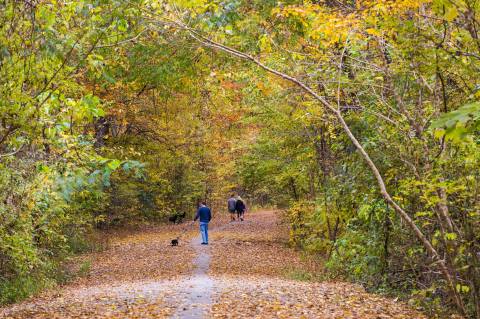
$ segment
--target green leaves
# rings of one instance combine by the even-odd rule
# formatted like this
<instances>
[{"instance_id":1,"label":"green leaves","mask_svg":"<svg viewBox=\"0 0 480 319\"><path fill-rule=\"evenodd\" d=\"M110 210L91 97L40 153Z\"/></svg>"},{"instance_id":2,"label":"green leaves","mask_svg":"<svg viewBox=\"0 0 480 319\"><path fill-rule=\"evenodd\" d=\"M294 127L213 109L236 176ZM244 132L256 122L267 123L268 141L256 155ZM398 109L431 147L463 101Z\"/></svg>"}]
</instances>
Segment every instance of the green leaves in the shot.
<instances>
[{"instance_id":1,"label":"green leaves","mask_svg":"<svg viewBox=\"0 0 480 319\"><path fill-rule=\"evenodd\" d=\"M37 19L40 21L43 28L53 30L52 28L56 22L56 18L53 6L45 5L41 6L39 6L37 13Z\"/></svg>"},{"instance_id":2,"label":"green leaves","mask_svg":"<svg viewBox=\"0 0 480 319\"><path fill-rule=\"evenodd\" d=\"M121 164L121 161L117 160L111 160L107 162L107 168L112 171L116 170Z\"/></svg>"},{"instance_id":3,"label":"green leaves","mask_svg":"<svg viewBox=\"0 0 480 319\"><path fill-rule=\"evenodd\" d=\"M124 19L118 19L115 25L116 25L117 30L121 32L125 32L127 31L129 26L128 22Z\"/></svg>"},{"instance_id":4,"label":"green leaves","mask_svg":"<svg viewBox=\"0 0 480 319\"><path fill-rule=\"evenodd\" d=\"M2 2L0 13L0 89L0 237L0 303L26 297L46 282L53 283L52 276L61 262L74 251L75 240L82 239L98 219L94 218L97 213L104 211L109 203L109 195L106 190L113 174L124 174L132 179L141 178L143 165L139 162L113 158L103 161L93 148L94 123L96 118L106 116L103 100L95 93L106 83L111 84L116 81L107 67L109 59L104 57L104 51L112 56L109 45L124 39L135 26L138 8L124 1L90 1L76 0L64 2L47 0L38 2L26 1ZM103 44L108 50L99 50ZM111 60L118 60L118 54Z\"/></svg>"},{"instance_id":5,"label":"green leaves","mask_svg":"<svg viewBox=\"0 0 480 319\"><path fill-rule=\"evenodd\" d=\"M445 136L448 140L459 141L463 140L470 134L478 130L480 126L480 102L473 102L460 107L456 110L442 115L437 119L433 121L430 127L435 130L435 136L440 137Z\"/></svg>"},{"instance_id":6,"label":"green leaves","mask_svg":"<svg viewBox=\"0 0 480 319\"><path fill-rule=\"evenodd\" d=\"M458 3L452 2L454 1L440 0L434 0L433 3L433 7L436 12L446 20L450 22L454 20L459 14L459 8L461 8Z\"/></svg>"},{"instance_id":7,"label":"green leaves","mask_svg":"<svg viewBox=\"0 0 480 319\"><path fill-rule=\"evenodd\" d=\"M456 233L445 233L445 239L450 240L456 240L458 236L457 235Z\"/></svg>"},{"instance_id":8,"label":"green leaves","mask_svg":"<svg viewBox=\"0 0 480 319\"><path fill-rule=\"evenodd\" d=\"M91 121L95 118L100 117L105 115L105 113L101 106L100 101L100 99L96 96L91 95L93 94L88 94L81 99L79 107L79 112L77 113L80 118L85 118L90 121Z\"/></svg>"},{"instance_id":9,"label":"green leaves","mask_svg":"<svg viewBox=\"0 0 480 319\"><path fill-rule=\"evenodd\" d=\"M144 164L138 161L132 160L126 160L122 161L117 159L100 158L97 163L102 166L94 172L90 177L95 179L101 177L101 181L104 187L108 187L111 185L110 178L113 172L117 171L120 167L125 173L133 173L134 178L139 179L144 178L143 172L144 168ZM98 164L93 164L96 166Z\"/></svg>"},{"instance_id":10,"label":"green leaves","mask_svg":"<svg viewBox=\"0 0 480 319\"><path fill-rule=\"evenodd\" d=\"M470 289L470 287L465 285L457 284L456 287L457 292L459 292L465 294L469 293Z\"/></svg>"},{"instance_id":11,"label":"green leaves","mask_svg":"<svg viewBox=\"0 0 480 319\"><path fill-rule=\"evenodd\" d=\"M271 41L268 35L264 34L262 35L261 35L258 41L258 44L262 52L269 53L272 51L271 45Z\"/></svg>"}]
</instances>

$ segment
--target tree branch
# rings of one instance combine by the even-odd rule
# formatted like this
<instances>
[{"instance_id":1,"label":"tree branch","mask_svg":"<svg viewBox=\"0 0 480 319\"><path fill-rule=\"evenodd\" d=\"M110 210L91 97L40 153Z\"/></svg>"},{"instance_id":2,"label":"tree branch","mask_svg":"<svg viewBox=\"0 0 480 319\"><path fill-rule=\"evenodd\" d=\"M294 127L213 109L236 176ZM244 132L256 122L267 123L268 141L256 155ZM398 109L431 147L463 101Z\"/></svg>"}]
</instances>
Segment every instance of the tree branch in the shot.
<instances>
[{"instance_id":1,"label":"tree branch","mask_svg":"<svg viewBox=\"0 0 480 319\"><path fill-rule=\"evenodd\" d=\"M23 144L22 146L15 151L8 153L4 154L0 154L0 158L12 156L16 154L22 150L25 144Z\"/></svg>"}]
</instances>

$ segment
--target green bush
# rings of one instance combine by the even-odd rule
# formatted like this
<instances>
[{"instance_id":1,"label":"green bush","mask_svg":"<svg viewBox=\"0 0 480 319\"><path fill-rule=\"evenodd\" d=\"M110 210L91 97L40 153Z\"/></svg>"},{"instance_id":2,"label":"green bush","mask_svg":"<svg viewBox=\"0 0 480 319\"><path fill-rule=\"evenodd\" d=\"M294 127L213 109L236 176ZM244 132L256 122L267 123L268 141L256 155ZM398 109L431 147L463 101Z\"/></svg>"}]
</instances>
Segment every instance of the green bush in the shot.
<instances>
[{"instance_id":1,"label":"green bush","mask_svg":"<svg viewBox=\"0 0 480 319\"><path fill-rule=\"evenodd\" d=\"M93 161L89 167L59 164L49 166L25 162L12 162L9 167L3 166L0 170L0 294L0 302L12 302L26 297L45 287L67 280L69 275L62 270L62 263L67 257L79 252L94 249L95 245L89 238L92 233L96 214L105 209L107 204L105 189L105 183L112 171L108 164L112 161L102 159L98 161ZM125 163L117 166L122 167Z\"/></svg>"}]
</instances>

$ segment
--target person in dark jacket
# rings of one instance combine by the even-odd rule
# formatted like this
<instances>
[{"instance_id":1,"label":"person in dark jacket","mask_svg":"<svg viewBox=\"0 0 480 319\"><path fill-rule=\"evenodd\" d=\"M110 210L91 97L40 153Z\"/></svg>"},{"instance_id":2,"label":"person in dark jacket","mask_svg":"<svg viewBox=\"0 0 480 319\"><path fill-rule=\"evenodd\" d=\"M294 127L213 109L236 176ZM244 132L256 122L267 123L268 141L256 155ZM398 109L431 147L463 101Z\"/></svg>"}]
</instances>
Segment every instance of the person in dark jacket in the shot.
<instances>
[{"instance_id":1,"label":"person in dark jacket","mask_svg":"<svg viewBox=\"0 0 480 319\"><path fill-rule=\"evenodd\" d=\"M232 194L230 198L227 201L227 207L231 217L231 221L235 221L236 205L236 203L235 194Z\"/></svg>"},{"instance_id":2,"label":"person in dark jacket","mask_svg":"<svg viewBox=\"0 0 480 319\"><path fill-rule=\"evenodd\" d=\"M241 198L242 197L238 196L235 204L235 208L237 213L237 217L242 221L244 220L244 214L246 210L246 206L244 202Z\"/></svg>"},{"instance_id":3,"label":"person in dark jacket","mask_svg":"<svg viewBox=\"0 0 480 319\"><path fill-rule=\"evenodd\" d=\"M198 218L199 220L201 236L202 236L202 245L208 245L208 224L212 218L211 211L209 207L207 207L206 202L202 202L198 210L194 219L195 222Z\"/></svg>"}]
</instances>

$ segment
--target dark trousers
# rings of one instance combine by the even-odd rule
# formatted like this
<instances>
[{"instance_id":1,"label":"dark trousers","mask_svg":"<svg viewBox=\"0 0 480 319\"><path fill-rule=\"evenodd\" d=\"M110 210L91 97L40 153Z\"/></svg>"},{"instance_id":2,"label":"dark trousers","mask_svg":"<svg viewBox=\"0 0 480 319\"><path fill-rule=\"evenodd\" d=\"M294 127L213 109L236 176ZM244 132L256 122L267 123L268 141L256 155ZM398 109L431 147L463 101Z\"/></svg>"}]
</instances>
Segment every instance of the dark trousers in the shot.
<instances>
[{"instance_id":1,"label":"dark trousers","mask_svg":"<svg viewBox=\"0 0 480 319\"><path fill-rule=\"evenodd\" d=\"M239 218L243 218L244 213L243 209L242 211L237 211L237 217Z\"/></svg>"}]
</instances>

